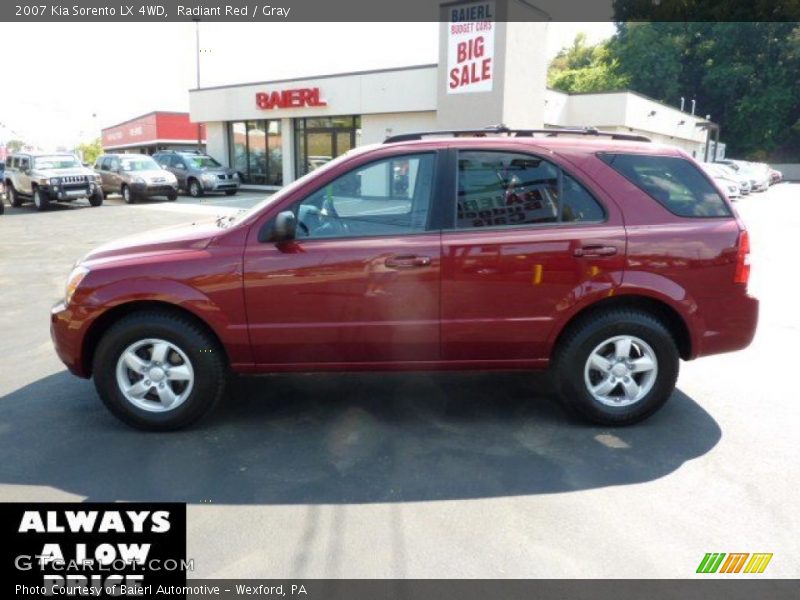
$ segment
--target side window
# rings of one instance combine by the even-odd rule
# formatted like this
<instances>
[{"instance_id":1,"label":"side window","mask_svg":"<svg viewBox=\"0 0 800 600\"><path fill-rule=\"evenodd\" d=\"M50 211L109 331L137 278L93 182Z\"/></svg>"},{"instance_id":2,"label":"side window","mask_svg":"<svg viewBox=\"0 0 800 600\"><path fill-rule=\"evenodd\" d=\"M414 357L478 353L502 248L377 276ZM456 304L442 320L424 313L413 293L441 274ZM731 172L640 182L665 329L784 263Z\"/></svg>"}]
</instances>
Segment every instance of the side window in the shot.
<instances>
[{"instance_id":1,"label":"side window","mask_svg":"<svg viewBox=\"0 0 800 600\"><path fill-rule=\"evenodd\" d=\"M178 168L185 169L186 167L186 161L181 156L177 155L172 155L170 161L170 166Z\"/></svg>"},{"instance_id":2,"label":"side window","mask_svg":"<svg viewBox=\"0 0 800 600\"><path fill-rule=\"evenodd\" d=\"M108 170L113 171L115 171L119 169L119 159L115 157L110 157L109 160L108 166Z\"/></svg>"},{"instance_id":3,"label":"side window","mask_svg":"<svg viewBox=\"0 0 800 600\"><path fill-rule=\"evenodd\" d=\"M458 187L456 225L457 229L554 223L561 221L575 222L582 221L596 222L604 219L605 213L601 206L584 187L549 161L531 155L491 151L460 151L458 162ZM558 198L560 191L564 199Z\"/></svg>"},{"instance_id":4,"label":"side window","mask_svg":"<svg viewBox=\"0 0 800 600\"><path fill-rule=\"evenodd\" d=\"M298 222L297 238L361 237L366 236L396 235L426 231L433 184L434 154L419 154L398 156L375 162L356 168L314 192L294 207Z\"/></svg>"},{"instance_id":5,"label":"side window","mask_svg":"<svg viewBox=\"0 0 800 600\"><path fill-rule=\"evenodd\" d=\"M731 215L729 208L715 188L693 163L680 157L629 154L599 154L601 159L675 215L686 217L722 217Z\"/></svg>"},{"instance_id":6,"label":"side window","mask_svg":"<svg viewBox=\"0 0 800 600\"><path fill-rule=\"evenodd\" d=\"M111 169L111 161L112 161L111 157L105 157L102 159L101 166L101 170L106 171L110 171Z\"/></svg>"},{"instance_id":7,"label":"side window","mask_svg":"<svg viewBox=\"0 0 800 600\"><path fill-rule=\"evenodd\" d=\"M25 157L21 157L18 159L19 163L19 169L24 170L28 169L30 165L30 163L29 158Z\"/></svg>"},{"instance_id":8,"label":"side window","mask_svg":"<svg viewBox=\"0 0 800 600\"><path fill-rule=\"evenodd\" d=\"M562 208L561 209L563 222L599 222L604 220L605 216L604 210L598 202L583 186L570 176L563 172L562 192L563 196Z\"/></svg>"}]
</instances>

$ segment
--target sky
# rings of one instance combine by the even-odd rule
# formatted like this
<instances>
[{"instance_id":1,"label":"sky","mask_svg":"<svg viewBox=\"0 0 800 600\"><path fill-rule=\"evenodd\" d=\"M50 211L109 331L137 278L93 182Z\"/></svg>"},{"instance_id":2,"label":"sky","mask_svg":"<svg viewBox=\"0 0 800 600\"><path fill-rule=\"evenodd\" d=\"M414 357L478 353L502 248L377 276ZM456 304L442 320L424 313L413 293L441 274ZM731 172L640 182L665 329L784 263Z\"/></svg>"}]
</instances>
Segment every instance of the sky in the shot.
<instances>
[{"instance_id":1,"label":"sky","mask_svg":"<svg viewBox=\"0 0 800 600\"><path fill-rule=\"evenodd\" d=\"M155 110L188 111L188 90L196 87L195 27L193 23L0 23L0 40L6 57L0 68L4 85L0 86L0 143L16 137L50 150L99 137L100 129ZM438 23L204 23L200 25L201 87L432 63L438 61ZM590 44L610 36L615 31L612 23L550 23L546 51L550 59L564 46L569 45L580 30L587 33ZM25 50L18 60L8 60L14 49Z\"/></svg>"}]
</instances>

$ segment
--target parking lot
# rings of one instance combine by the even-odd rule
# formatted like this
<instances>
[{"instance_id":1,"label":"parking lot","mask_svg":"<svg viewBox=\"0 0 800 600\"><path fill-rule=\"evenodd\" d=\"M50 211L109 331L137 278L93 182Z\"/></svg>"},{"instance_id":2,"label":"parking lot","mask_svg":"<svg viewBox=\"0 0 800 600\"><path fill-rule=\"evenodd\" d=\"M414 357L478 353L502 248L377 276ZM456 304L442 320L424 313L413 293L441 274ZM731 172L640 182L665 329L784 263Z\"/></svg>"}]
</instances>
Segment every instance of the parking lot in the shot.
<instances>
[{"instance_id":1,"label":"parking lot","mask_svg":"<svg viewBox=\"0 0 800 600\"><path fill-rule=\"evenodd\" d=\"M557 578L561 577L690 578L706 552L769 552L775 555L763 577L800 577L797 500L799 404L794 384L800 319L797 307L795 247L800 231L800 184L785 183L736 203L750 230L753 249L751 290L762 302L756 341L745 351L683 364L677 390L665 409L641 425L619 429L594 428L569 419L551 397L546 376L521 374L286 375L237 379L226 404L193 429L167 434L146 434L126 428L100 404L91 382L69 376L53 351L48 329L49 306L63 293L64 280L73 263L94 246L123 235L231 212L259 201L261 193L125 205L117 195L100 207L70 206L39 213L29 204L0 215L0 456L0 497L5 501L183 501L189 503L188 555L197 569L189 577L314 578Z\"/></svg>"}]
</instances>

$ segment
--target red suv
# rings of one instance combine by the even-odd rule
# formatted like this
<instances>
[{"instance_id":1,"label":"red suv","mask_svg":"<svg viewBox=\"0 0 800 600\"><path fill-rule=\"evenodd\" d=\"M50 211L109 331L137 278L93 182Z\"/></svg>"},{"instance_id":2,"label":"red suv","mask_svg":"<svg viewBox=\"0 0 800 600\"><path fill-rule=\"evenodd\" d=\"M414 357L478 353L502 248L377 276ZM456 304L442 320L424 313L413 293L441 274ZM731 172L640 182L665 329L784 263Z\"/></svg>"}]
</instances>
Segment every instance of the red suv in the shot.
<instances>
[{"instance_id":1,"label":"red suv","mask_svg":"<svg viewBox=\"0 0 800 600\"><path fill-rule=\"evenodd\" d=\"M744 226L717 185L682 150L643 142L634 136L587 131L495 130L410 134L391 138L381 145L359 148L303 177L251 209L235 216L135 236L94 249L69 274L65 298L52 309L51 330L57 353L75 375L94 378L99 395L110 410L128 424L145 429L175 429L197 420L224 396L228 372L253 373L372 370L522 370L551 368L559 395L567 405L594 422L606 425L631 424L649 416L668 400L676 381L680 360L741 349L752 342L759 303L747 294L749 241Z\"/></svg>"}]
</instances>

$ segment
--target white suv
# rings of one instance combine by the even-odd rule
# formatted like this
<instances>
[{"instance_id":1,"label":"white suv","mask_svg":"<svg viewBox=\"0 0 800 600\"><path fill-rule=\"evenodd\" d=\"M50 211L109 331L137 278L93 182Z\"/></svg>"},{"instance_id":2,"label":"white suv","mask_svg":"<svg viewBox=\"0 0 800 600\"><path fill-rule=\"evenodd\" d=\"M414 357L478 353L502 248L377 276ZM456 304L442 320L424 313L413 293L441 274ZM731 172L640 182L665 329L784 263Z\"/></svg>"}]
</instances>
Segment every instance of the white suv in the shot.
<instances>
[{"instance_id":1,"label":"white suv","mask_svg":"<svg viewBox=\"0 0 800 600\"><path fill-rule=\"evenodd\" d=\"M38 210L46 210L52 202L70 202L77 199L87 198L92 206L100 206L103 201L103 194L96 175L91 169L84 167L76 156L69 154L16 153L7 157L4 177L7 198L12 206L19 206L26 201L32 201Z\"/></svg>"}]
</instances>

